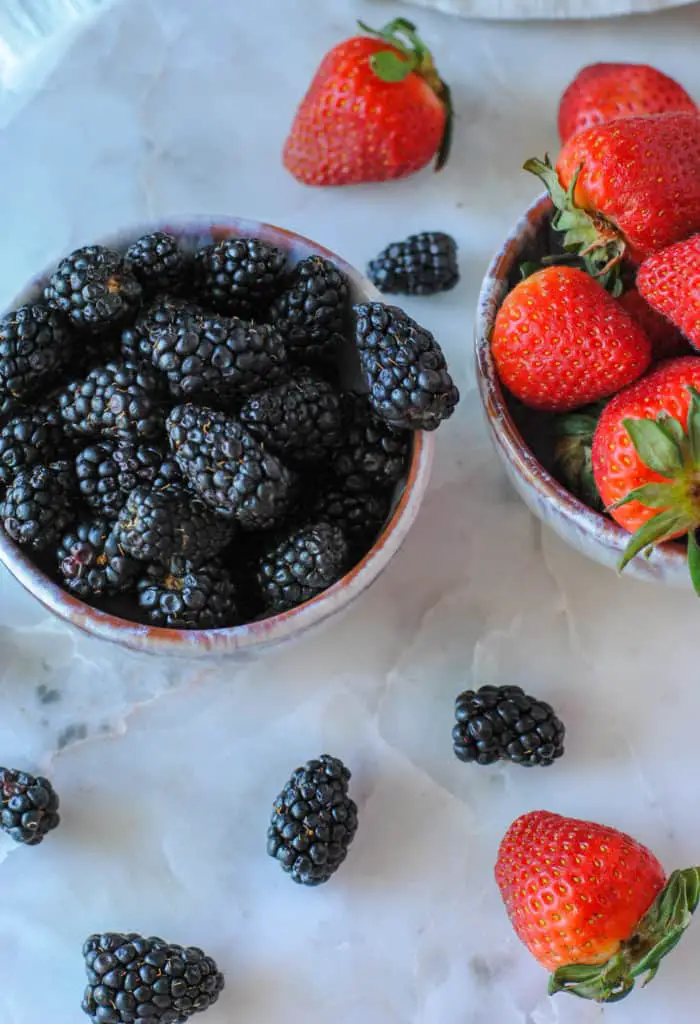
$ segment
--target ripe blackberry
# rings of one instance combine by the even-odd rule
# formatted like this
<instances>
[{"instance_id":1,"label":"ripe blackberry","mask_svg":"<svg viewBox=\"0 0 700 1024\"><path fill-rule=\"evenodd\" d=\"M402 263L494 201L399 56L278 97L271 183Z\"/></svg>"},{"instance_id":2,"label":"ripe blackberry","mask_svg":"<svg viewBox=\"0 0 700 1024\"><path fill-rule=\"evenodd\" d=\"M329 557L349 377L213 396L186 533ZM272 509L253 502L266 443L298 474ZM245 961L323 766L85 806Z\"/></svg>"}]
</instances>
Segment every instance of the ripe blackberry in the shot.
<instances>
[{"instance_id":1,"label":"ripe blackberry","mask_svg":"<svg viewBox=\"0 0 700 1024\"><path fill-rule=\"evenodd\" d=\"M95 1024L183 1024L193 1015L209 1008L215 1003L224 987L224 978L213 959L198 948L168 944L158 937L145 938L135 933L108 933L89 937L82 948L88 981L81 1007Z\"/></svg>"},{"instance_id":2,"label":"ripe blackberry","mask_svg":"<svg viewBox=\"0 0 700 1024\"><path fill-rule=\"evenodd\" d=\"M17 473L40 462L52 462L60 457L65 442L60 417L55 410L44 408L39 411L21 413L10 419L0 432L0 484L8 485Z\"/></svg>"},{"instance_id":3,"label":"ripe blackberry","mask_svg":"<svg viewBox=\"0 0 700 1024\"><path fill-rule=\"evenodd\" d=\"M312 886L327 882L344 861L357 830L357 806L348 793L348 784L352 774L339 759L323 754L319 759L309 761L302 767L296 769L275 802L267 837L267 853L275 858L296 883Z\"/></svg>"},{"instance_id":4,"label":"ripe blackberry","mask_svg":"<svg viewBox=\"0 0 700 1024\"><path fill-rule=\"evenodd\" d=\"M291 465L318 462L328 454L329 450L337 446L341 438L343 422L340 398L331 385L317 376L307 373L251 397L240 411L240 419L250 431Z\"/></svg>"},{"instance_id":5,"label":"ripe blackberry","mask_svg":"<svg viewBox=\"0 0 700 1024\"><path fill-rule=\"evenodd\" d=\"M456 243L452 237L442 232L424 232L410 236L403 241L390 244L368 263L367 275L379 290L384 293L428 295L454 288L459 279Z\"/></svg>"},{"instance_id":6,"label":"ripe blackberry","mask_svg":"<svg viewBox=\"0 0 700 1024\"><path fill-rule=\"evenodd\" d=\"M455 755L462 761L487 765L503 759L525 766L548 766L564 752L565 728L549 704L527 695L519 686L496 686L486 685L477 691L467 690L458 696L456 702L456 724L453 728L452 735Z\"/></svg>"},{"instance_id":7,"label":"ripe blackberry","mask_svg":"<svg viewBox=\"0 0 700 1024\"><path fill-rule=\"evenodd\" d=\"M399 308L378 303L368 303L355 306L356 322L356 341L362 367L370 393L370 401L376 413L394 428L416 430L435 430L443 420L451 416L459 400L459 393L450 376L441 348L431 333L420 326Z\"/></svg>"},{"instance_id":8,"label":"ripe blackberry","mask_svg":"<svg viewBox=\"0 0 700 1024\"><path fill-rule=\"evenodd\" d=\"M132 491L120 512L115 529L118 542L123 552L136 560L167 565L172 557L181 556L196 564L208 562L231 542L234 532L232 524L215 516L201 501L177 485L171 485L158 490L139 487Z\"/></svg>"},{"instance_id":9,"label":"ripe blackberry","mask_svg":"<svg viewBox=\"0 0 700 1024\"><path fill-rule=\"evenodd\" d=\"M188 404L173 408L166 423L170 444L182 473L205 503L220 515L237 521L246 530L262 530L272 528L287 515L294 496L296 481L294 474L289 470L239 423L222 413Z\"/></svg>"},{"instance_id":10,"label":"ripe blackberry","mask_svg":"<svg viewBox=\"0 0 700 1024\"><path fill-rule=\"evenodd\" d=\"M252 238L231 238L203 247L195 255L195 276L197 291L202 304L223 313L235 315L245 319L254 318L279 289L286 264L285 254L278 248L260 239Z\"/></svg>"},{"instance_id":11,"label":"ripe blackberry","mask_svg":"<svg viewBox=\"0 0 700 1024\"><path fill-rule=\"evenodd\" d=\"M58 569L66 588L77 596L87 598L118 593L129 588L134 581L139 565L121 551L111 522L99 518L78 523L71 531L63 536L57 550Z\"/></svg>"},{"instance_id":12,"label":"ripe blackberry","mask_svg":"<svg viewBox=\"0 0 700 1024\"><path fill-rule=\"evenodd\" d=\"M269 612L276 614L286 611L315 597L338 580L349 567L349 550L347 538L340 527L329 522L318 521L295 527L284 535L276 538L264 551L258 565L257 576L258 589Z\"/></svg>"},{"instance_id":13,"label":"ripe blackberry","mask_svg":"<svg viewBox=\"0 0 700 1024\"><path fill-rule=\"evenodd\" d=\"M154 369L128 362L111 362L90 371L85 379L70 383L57 399L66 434L71 437L98 436L133 442L152 439L162 434L163 420L160 410L160 382Z\"/></svg>"},{"instance_id":14,"label":"ripe blackberry","mask_svg":"<svg viewBox=\"0 0 700 1024\"><path fill-rule=\"evenodd\" d=\"M30 396L51 382L68 361L71 353L72 337L61 316L44 305L24 305L0 318L0 393L20 400Z\"/></svg>"},{"instance_id":15,"label":"ripe blackberry","mask_svg":"<svg viewBox=\"0 0 700 1024\"><path fill-rule=\"evenodd\" d=\"M3 501L0 505L0 515L5 532L16 542L39 551L55 545L63 532L74 521L77 487L72 464L64 460L45 464L38 464L17 473L8 487Z\"/></svg>"},{"instance_id":16,"label":"ripe blackberry","mask_svg":"<svg viewBox=\"0 0 700 1024\"><path fill-rule=\"evenodd\" d=\"M388 515L390 505L388 493L356 493L339 490L330 490L321 492L313 508L314 518L323 520L340 527L348 541L353 559L363 556L377 536Z\"/></svg>"},{"instance_id":17,"label":"ripe blackberry","mask_svg":"<svg viewBox=\"0 0 700 1024\"><path fill-rule=\"evenodd\" d=\"M77 249L60 262L45 290L45 298L51 308L59 310L66 315L73 327L94 332L118 325L134 315L142 297L142 289L137 279L125 265L120 254L114 250L96 245Z\"/></svg>"},{"instance_id":18,"label":"ripe blackberry","mask_svg":"<svg viewBox=\"0 0 700 1024\"><path fill-rule=\"evenodd\" d=\"M165 294L158 297L140 311L134 323L123 329L120 341L123 358L132 363L146 362L150 364L152 360L152 348L151 333L158 329L179 322L186 316L196 311L196 307L188 300Z\"/></svg>"},{"instance_id":19,"label":"ripe blackberry","mask_svg":"<svg viewBox=\"0 0 700 1024\"><path fill-rule=\"evenodd\" d=\"M173 557L167 566L151 565L137 585L139 606L147 613L150 621L157 626L165 627L195 629L214 629L233 624L237 621L237 611L235 601L235 588L230 574L224 567L214 564L195 566L185 559Z\"/></svg>"},{"instance_id":20,"label":"ripe blackberry","mask_svg":"<svg viewBox=\"0 0 700 1024\"><path fill-rule=\"evenodd\" d=\"M151 485L160 474L164 457L162 451L149 445L108 440L95 443L84 449L77 456L75 465L80 493L88 505L102 515L110 519L117 517L129 494L135 487Z\"/></svg>"},{"instance_id":21,"label":"ripe blackberry","mask_svg":"<svg viewBox=\"0 0 700 1024\"><path fill-rule=\"evenodd\" d=\"M343 399L343 407L345 427L343 439L330 464L331 471L343 490L357 494L392 488L403 478L406 472L411 437L408 432L395 432L373 414L365 394L347 393Z\"/></svg>"},{"instance_id":22,"label":"ripe blackberry","mask_svg":"<svg viewBox=\"0 0 700 1024\"><path fill-rule=\"evenodd\" d=\"M0 767L0 827L16 842L32 846L40 844L48 833L57 827L60 822L58 811L59 799L49 780L11 769Z\"/></svg>"},{"instance_id":23,"label":"ripe blackberry","mask_svg":"<svg viewBox=\"0 0 700 1024\"><path fill-rule=\"evenodd\" d=\"M271 308L271 320L288 345L290 356L303 364L320 360L332 359L337 353L347 326L349 289L346 277L332 262L318 255L304 258L294 267L286 288L273 302Z\"/></svg>"},{"instance_id":24,"label":"ripe blackberry","mask_svg":"<svg viewBox=\"0 0 700 1024\"><path fill-rule=\"evenodd\" d=\"M149 292L160 290L176 289L185 283L186 263L185 255L180 248L177 238L165 232L157 231L141 237L127 249L124 260L125 267L138 279L144 291Z\"/></svg>"}]
</instances>

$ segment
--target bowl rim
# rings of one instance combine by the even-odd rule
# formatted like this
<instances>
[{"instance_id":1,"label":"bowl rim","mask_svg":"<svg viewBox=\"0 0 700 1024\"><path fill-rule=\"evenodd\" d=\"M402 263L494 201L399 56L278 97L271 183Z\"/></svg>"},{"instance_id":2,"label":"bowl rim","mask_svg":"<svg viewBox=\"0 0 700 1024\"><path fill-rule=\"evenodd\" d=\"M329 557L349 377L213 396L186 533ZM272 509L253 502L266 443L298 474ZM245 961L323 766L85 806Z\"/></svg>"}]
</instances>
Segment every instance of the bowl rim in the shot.
<instances>
[{"instance_id":1,"label":"bowl rim","mask_svg":"<svg viewBox=\"0 0 700 1024\"><path fill-rule=\"evenodd\" d=\"M141 652L192 657L232 654L253 648L261 650L298 635L347 607L374 582L399 549L417 516L428 486L435 446L434 433L417 431L413 435L409 468L400 494L383 529L368 552L341 579L312 599L281 614L230 627L202 630L174 629L139 623L98 609L72 595L50 577L0 528L0 561L22 586L49 611L86 634ZM362 294L362 301L383 301L381 294L362 273L333 251L298 232L269 223L230 215L214 216L193 215L172 217L137 224L106 233L89 243L124 249L127 242L151 231L167 231L179 237L211 236L215 241L237 236L256 237L285 244L290 251L296 246L313 251L336 263ZM5 310L17 309L55 267L55 260L21 289Z\"/></svg>"}]
</instances>

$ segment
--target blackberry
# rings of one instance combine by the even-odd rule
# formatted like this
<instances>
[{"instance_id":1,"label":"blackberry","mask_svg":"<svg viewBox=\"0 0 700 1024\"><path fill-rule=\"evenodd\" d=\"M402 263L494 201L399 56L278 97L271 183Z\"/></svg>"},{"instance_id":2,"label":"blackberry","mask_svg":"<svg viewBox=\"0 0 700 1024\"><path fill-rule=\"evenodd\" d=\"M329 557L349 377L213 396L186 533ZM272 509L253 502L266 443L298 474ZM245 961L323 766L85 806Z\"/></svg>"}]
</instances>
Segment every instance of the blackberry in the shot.
<instances>
[{"instance_id":1,"label":"blackberry","mask_svg":"<svg viewBox=\"0 0 700 1024\"><path fill-rule=\"evenodd\" d=\"M65 442L60 417L55 410L43 409L39 411L22 413L10 419L0 432L0 484L8 485L17 473L40 462L52 462L59 458Z\"/></svg>"},{"instance_id":2,"label":"blackberry","mask_svg":"<svg viewBox=\"0 0 700 1024\"><path fill-rule=\"evenodd\" d=\"M70 383L57 399L66 434L71 437L90 436L105 436L116 440L133 441L153 439L163 433L163 420L159 410L160 402L159 388L160 382L154 370L128 362L110 362L89 372L85 379Z\"/></svg>"},{"instance_id":3,"label":"blackberry","mask_svg":"<svg viewBox=\"0 0 700 1024\"><path fill-rule=\"evenodd\" d=\"M76 483L72 464L63 460L45 464L38 464L17 473L7 489L4 500L0 506L0 515L4 529L14 541L39 551L55 545L63 532L75 519Z\"/></svg>"},{"instance_id":4,"label":"blackberry","mask_svg":"<svg viewBox=\"0 0 700 1024\"><path fill-rule=\"evenodd\" d=\"M16 842L32 846L40 844L48 833L56 828L60 822L58 811L59 799L49 780L43 777L36 777L16 770L0 767L0 827Z\"/></svg>"},{"instance_id":5,"label":"blackberry","mask_svg":"<svg viewBox=\"0 0 700 1024\"><path fill-rule=\"evenodd\" d=\"M144 291L151 292L159 290L176 289L185 283L186 258L180 247L177 238L166 232L157 231L141 237L127 249L124 260L125 267L138 279Z\"/></svg>"},{"instance_id":6,"label":"blackberry","mask_svg":"<svg viewBox=\"0 0 700 1024\"><path fill-rule=\"evenodd\" d=\"M357 494L392 488L403 478L406 472L409 451L410 433L394 431L372 413L366 395L347 393L343 399L345 428L344 439L332 458L330 465L333 476L337 479L343 490Z\"/></svg>"},{"instance_id":7,"label":"blackberry","mask_svg":"<svg viewBox=\"0 0 700 1024\"><path fill-rule=\"evenodd\" d=\"M88 505L102 515L110 519L117 517L129 494L135 487L152 485L161 472L164 455L159 449L145 444L104 440L83 449L76 458L76 472L80 493Z\"/></svg>"},{"instance_id":8,"label":"blackberry","mask_svg":"<svg viewBox=\"0 0 700 1024\"><path fill-rule=\"evenodd\" d=\"M191 315L151 331L151 355L154 365L166 375L171 394L180 398L216 396L220 398L243 397L284 380L289 374L285 344L275 329L268 325L251 324L234 317Z\"/></svg>"},{"instance_id":9,"label":"blackberry","mask_svg":"<svg viewBox=\"0 0 700 1024\"><path fill-rule=\"evenodd\" d=\"M281 521L287 514L295 494L296 477L240 424L222 413L187 404L172 409L166 424L170 445L183 474L205 503L221 516L235 518L244 530L269 529Z\"/></svg>"},{"instance_id":10,"label":"blackberry","mask_svg":"<svg viewBox=\"0 0 700 1024\"><path fill-rule=\"evenodd\" d=\"M320 461L339 443L342 435L342 410L340 398L329 383L311 374L306 374L251 397L240 411L240 419L251 432L289 463L301 465Z\"/></svg>"},{"instance_id":11,"label":"blackberry","mask_svg":"<svg viewBox=\"0 0 700 1024\"><path fill-rule=\"evenodd\" d=\"M130 587L138 570L138 564L121 551L111 522L99 518L78 523L72 531L63 536L57 550L58 569L65 587L77 596L87 598L118 593Z\"/></svg>"},{"instance_id":12,"label":"blackberry","mask_svg":"<svg viewBox=\"0 0 700 1024\"><path fill-rule=\"evenodd\" d=\"M60 315L42 304L23 306L0 319L0 393L19 399L32 395L51 381L67 363L71 353L72 336Z\"/></svg>"},{"instance_id":13,"label":"blackberry","mask_svg":"<svg viewBox=\"0 0 700 1024\"><path fill-rule=\"evenodd\" d=\"M320 494L314 506L314 516L340 527L348 541L353 558L364 555L370 544L377 536L388 515L390 505L388 493L355 493L339 490L329 490Z\"/></svg>"},{"instance_id":14,"label":"blackberry","mask_svg":"<svg viewBox=\"0 0 700 1024\"><path fill-rule=\"evenodd\" d=\"M459 393L450 376L441 348L431 333L420 326L399 308L378 303L355 305L356 323L356 341L362 367L370 394L370 401L376 413L394 428L417 430L435 430L443 420L451 416L459 400Z\"/></svg>"},{"instance_id":15,"label":"blackberry","mask_svg":"<svg viewBox=\"0 0 700 1024\"><path fill-rule=\"evenodd\" d=\"M275 858L296 883L312 886L327 882L344 861L357 830L357 806L347 793L351 774L341 760L325 754L296 769L275 802L267 837L267 853Z\"/></svg>"},{"instance_id":16,"label":"blackberry","mask_svg":"<svg viewBox=\"0 0 700 1024\"><path fill-rule=\"evenodd\" d=\"M223 567L213 564L197 566L182 558L173 558L167 566L151 565L137 585L139 605L153 624L163 627L195 629L214 629L233 624L237 619L234 584L228 571Z\"/></svg>"},{"instance_id":17,"label":"blackberry","mask_svg":"<svg viewBox=\"0 0 700 1024\"><path fill-rule=\"evenodd\" d=\"M142 297L142 289L137 279L125 265L120 254L114 250L96 245L77 249L60 262L45 290L45 298L51 308L59 310L66 315L73 327L94 332L118 325L134 315Z\"/></svg>"},{"instance_id":18,"label":"blackberry","mask_svg":"<svg viewBox=\"0 0 700 1024\"><path fill-rule=\"evenodd\" d=\"M315 597L338 580L349 567L349 547L343 529L329 522L319 521L295 527L285 535L277 538L264 551L258 565L257 576L258 589L269 612L280 613L297 606Z\"/></svg>"},{"instance_id":19,"label":"blackberry","mask_svg":"<svg viewBox=\"0 0 700 1024\"><path fill-rule=\"evenodd\" d=\"M519 686L496 686L486 685L477 690L466 690L458 696L456 702L456 724L453 728L452 735L455 755L462 761L487 765L503 759L525 766L548 766L564 752L565 728L549 704L527 695Z\"/></svg>"},{"instance_id":20,"label":"blackberry","mask_svg":"<svg viewBox=\"0 0 700 1024\"><path fill-rule=\"evenodd\" d=\"M83 951L88 982L81 1007L95 1024L183 1024L193 1015L209 1008L216 1002L224 987L224 979L214 960L197 947L183 947L165 942L157 937L144 938L136 933L109 933L90 936L84 944Z\"/></svg>"},{"instance_id":21,"label":"blackberry","mask_svg":"<svg viewBox=\"0 0 700 1024\"><path fill-rule=\"evenodd\" d=\"M123 329L120 341L122 355L128 361L135 363L145 361L150 364L152 360L152 348L151 335L155 330L180 322L186 315L190 315L197 309L192 303L185 299L174 297L166 294L158 297L140 312L133 324Z\"/></svg>"},{"instance_id":22,"label":"blackberry","mask_svg":"<svg viewBox=\"0 0 700 1024\"><path fill-rule=\"evenodd\" d=\"M456 243L452 237L442 232L424 232L410 236L403 241L390 244L368 263L367 275L379 290L384 293L428 295L454 288L459 280Z\"/></svg>"},{"instance_id":23,"label":"blackberry","mask_svg":"<svg viewBox=\"0 0 700 1024\"><path fill-rule=\"evenodd\" d=\"M139 487L132 491L119 515L115 529L118 542L124 553L137 560L167 565L173 556L182 556L197 565L209 561L231 542L234 532L232 524L215 516L201 501L174 483L158 490Z\"/></svg>"},{"instance_id":24,"label":"blackberry","mask_svg":"<svg viewBox=\"0 0 700 1024\"><path fill-rule=\"evenodd\" d=\"M272 298L279 289L286 264L286 257L280 249L260 239L252 238L231 238L203 247L195 255L195 276L197 291L202 304L223 313L234 314L245 319L253 318Z\"/></svg>"},{"instance_id":25,"label":"blackberry","mask_svg":"<svg viewBox=\"0 0 700 1024\"><path fill-rule=\"evenodd\" d=\"M271 320L288 345L290 355L303 363L331 359L337 355L347 326L349 289L346 276L332 263L323 257L316 255L302 260L294 267L286 288L274 301L271 307Z\"/></svg>"}]
</instances>

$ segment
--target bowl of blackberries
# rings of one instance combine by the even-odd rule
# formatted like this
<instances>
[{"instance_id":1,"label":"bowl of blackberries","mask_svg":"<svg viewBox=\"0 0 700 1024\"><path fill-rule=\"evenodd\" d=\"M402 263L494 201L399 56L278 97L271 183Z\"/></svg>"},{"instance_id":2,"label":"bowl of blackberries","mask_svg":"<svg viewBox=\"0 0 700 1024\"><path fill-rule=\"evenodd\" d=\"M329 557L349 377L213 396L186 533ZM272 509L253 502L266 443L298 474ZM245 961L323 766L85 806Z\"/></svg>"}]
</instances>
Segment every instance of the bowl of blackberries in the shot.
<instances>
[{"instance_id":1,"label":"bowl of blackberries","mask_svg":"<svg viewBox=\"0 0 700 1024\"><path fill-rule=\"evenodd\" d=\"M372 583L397 551L416 516L428 483L434 430L453 412L459 398L436 338L396 306L385 304L368 280L327 249L282 228L235 219L187 220L120 233L73 251L27 287L0 321L0 561L47 609L84 631L133 649L190 656L231 653L288 639L340 611Z\"/></svg>"}]
</instances>

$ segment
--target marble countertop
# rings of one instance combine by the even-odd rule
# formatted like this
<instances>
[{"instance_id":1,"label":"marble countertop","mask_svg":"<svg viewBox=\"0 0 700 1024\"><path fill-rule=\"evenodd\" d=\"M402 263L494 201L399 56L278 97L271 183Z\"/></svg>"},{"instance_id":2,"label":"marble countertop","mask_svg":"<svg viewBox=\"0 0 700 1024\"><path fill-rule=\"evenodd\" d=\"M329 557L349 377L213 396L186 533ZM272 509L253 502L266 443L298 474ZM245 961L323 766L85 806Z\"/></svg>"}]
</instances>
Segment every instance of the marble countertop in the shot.
<instances>
[{"instance_id":1,"label":"marble countertop","mask_svg":"<svg viewBox=\"0 0 700 1024\"><path fill-rule=\"evenodd\" d=\"M650 844L669 870L699 861L700 845L694 779L700 694L695 678L699 608L692 596L622 579L576 555L533 519L505 482L484 430L473 377L470 335L478 286L489 256L538 186L518 169L524 158L557 147L554 123L558 94L579 65L597 59L648 60L671 72L699 97L698 7L622 21L548 25L471 23L411 9L453 89L459 118L452 163L438 178L427 172L397 184L323 191L304 189L283 171L278 155L294 107L323 51L352 29L357 16L377 25L404 8L375 0L258 0L253 4L182 0L123 0L79 40L37 95L15 113L3 131L0 170L0 300L6 304L37 267L104 232L146 219L186 213L234 213L286 225L319 240L360 266L388 241L422 229L448 229L460 244L463 281L453 293L404 305L441 339L464 397L456 416L440 430L433 483L417 524L389 570L344 619L254 664L180 664L134 656L76 635L48 617L5 572L0 573L0 763L48 772L62 796L63 824L39 849L14 848L0 866L0 1021L4 1024L76 1024L84 979L80 945L91 931L134 930L204 947L226 971L228 987L206 1024L589 1024L600 1021L691 1024L697 1018L698 922L648 989L609 1009L546 993L546 975L514 938L491 876L498 841L511 819L529 809L542 808L614 824ZM295 887L263 852L271 801L293 767L324 751L342 757L351 768L361 825L347 862L331 883L314 891ZM567 756L547 771L465 767L451 756L453 697L465 687L486 682L518 683L553 702L568 726Z\"/></svg>"}]
</instances>

